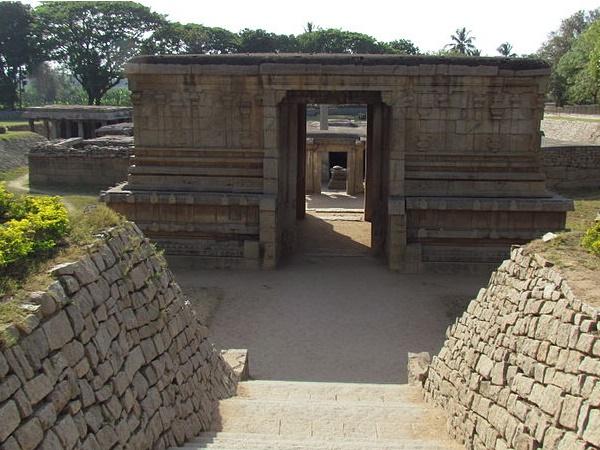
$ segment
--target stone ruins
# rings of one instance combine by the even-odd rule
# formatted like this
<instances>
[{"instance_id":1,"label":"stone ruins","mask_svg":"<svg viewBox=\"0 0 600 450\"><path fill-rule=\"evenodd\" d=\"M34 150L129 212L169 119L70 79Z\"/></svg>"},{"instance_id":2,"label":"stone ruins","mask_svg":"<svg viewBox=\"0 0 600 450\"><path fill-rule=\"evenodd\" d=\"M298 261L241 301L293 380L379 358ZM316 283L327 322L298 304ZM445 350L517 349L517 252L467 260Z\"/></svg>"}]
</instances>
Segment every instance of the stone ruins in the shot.
<instances>
[{"instance_id":1,"label":"stone ruins","mask_svg":"<svg viewBox=\"0 0 600 450\"><path fill-rule=\"evenodd\" d=\"M305 216L306 168L305 110L307 104L366 104L368 113L364 218L372 223L372 251L385 257L391 270L412 271L443 267L450 263L472 264L495 263L507 256L511 244L529 241L547 231L562 229L572 203L547 191L541 167L540 132L549 69L544 62L522 59L323 55L192 55L136 57L127 67L134 108L136 150L127 181L102 195L107 204L134 221L171 254L192 255L207 265L274 268L294 248L296 223Z\"/></svg>"},{"instance_id":2,"label":"stone ruins","mask_svg":"<svg viewBox=\"0 0 600 450\"><path fill-rule=\"evenodd\" d=\"M44 106L27 108L22 115L29 120L30 131L35 132L34 122L37 120L42 120L44 125L44 134L48 139L81 137L84 138L91 138L95 137L95 130L103 126L123 122L127 122L131 120L132 111L131 107L72 105L48 105Z\"/></svg>"}]
</instances>

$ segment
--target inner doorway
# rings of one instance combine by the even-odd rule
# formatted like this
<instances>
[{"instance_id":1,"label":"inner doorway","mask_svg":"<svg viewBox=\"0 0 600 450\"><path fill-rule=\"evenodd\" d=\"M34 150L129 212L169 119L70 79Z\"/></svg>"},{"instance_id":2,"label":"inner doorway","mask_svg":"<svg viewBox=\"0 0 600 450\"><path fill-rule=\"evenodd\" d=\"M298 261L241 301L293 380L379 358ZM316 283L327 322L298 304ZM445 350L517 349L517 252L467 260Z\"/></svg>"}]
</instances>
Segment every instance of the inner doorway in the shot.
<instances>
[{"instance_id":1,"label":"inner doorway","mask_svg":"<svg viewBox=\"0 0 600 450\"><path fill-rule=\"evenodd\" d=\"M287 157L287 166L284 171L284 183L287 187L286 198L287 219L284 234L284 248L288 253L295 252L332 256L385 255L385 232L387 224L387 187L386 172L383 167L386 158L385 109L378 92L341 92L301 91L289 92L282 105L282 130L286 130L282 145ZM320 115L324 109L319 105L329 105L329 119L325 130Z\"/></svg>"}]
</instances>

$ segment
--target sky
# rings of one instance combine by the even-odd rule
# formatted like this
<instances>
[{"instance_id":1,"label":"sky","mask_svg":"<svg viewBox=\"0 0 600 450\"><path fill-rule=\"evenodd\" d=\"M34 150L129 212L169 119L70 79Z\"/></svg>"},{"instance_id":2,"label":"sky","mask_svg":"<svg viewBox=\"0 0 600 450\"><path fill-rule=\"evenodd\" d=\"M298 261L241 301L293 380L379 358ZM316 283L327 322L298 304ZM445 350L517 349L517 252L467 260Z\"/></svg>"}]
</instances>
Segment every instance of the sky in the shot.
<instances>
[{"instance_id":1,"label":"sky","mask_svg":"<svg viewBox=\"0 0 600 450\"><path fill-rule=\"evenodd\" d=\"M550 32L558 28L562 19L581 9L589 10L600 7L600 0L497 0L493 2L486 0L413 0L409 1L357 0L303 0L297 1L275 0L142 0L141 2L157 12L167 15L170 20L185 23L191 22L220 27L236 32L244 28L260 28L280 34L302 34L307 21L323 28L337 28L369 34L379 40L388 41L403 38L411 40L423 51L437 51L450 42L450 36L458 28L467 27L475 38L474 44L482 50L483 55L497 55L496 48L502 43L507 41L513 45L513 51L519 54L533 53L539 48ZM38 1L28 1L31 5L37 5Z\"/></svg>"}]
</instances>

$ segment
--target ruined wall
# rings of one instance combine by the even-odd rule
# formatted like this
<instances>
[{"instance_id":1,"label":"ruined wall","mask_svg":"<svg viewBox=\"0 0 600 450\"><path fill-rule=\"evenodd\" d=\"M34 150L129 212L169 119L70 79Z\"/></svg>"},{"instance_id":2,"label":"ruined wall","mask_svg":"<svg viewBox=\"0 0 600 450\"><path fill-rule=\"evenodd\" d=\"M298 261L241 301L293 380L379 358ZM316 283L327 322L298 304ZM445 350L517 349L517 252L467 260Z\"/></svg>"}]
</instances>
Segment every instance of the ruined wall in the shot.
<instances>
[{"instance_id":1,"label":"ruined wall","mask_svg":"<svg viewBox=\"0 0 600 450\"><path fill-rule=\"evenodd\" d=\"M543 159L544 171L546 175L546 184L549 189L558 188L595 188L600 187L600 146L588 146L575 146L543 147Z\"/></svg>"},{"instance_id":2,"label":"ruined wall","mask_svg":"<svg viewBox=\"0 0 600 450\"><path fill-rule=\"evenodd\" d=\"M29 163L29 180L31 188L63 188L106 189L127 179L131 150L127 147L115 147L87 146L83 148L74 148L48 143L35 146L30 152L28 157Z\"/></svg>"},{"instance_id":3,"label":"ruined wall","mask_svg":"<svg viewBox=\"0 0 600 450\"><path fill-rule=\"evenodd\" d=\"M439 354L433 358L425 384L426 398L444 408L448 416L448 429L451 435L466 443L467 449L544 449L579 450L600 448L600 312L576 299L566 281L549 263L538 256L528 254L518 247L491 277L487 288L481 290L465 312L447 331L447 338Z\"/></svg>"},{"instance_id":4,"label":"ruined wall","mask_svg":"<svg viewBox=\"0 0 600 450\"><path fill-rule=\"evenodd\" d=\"M0 353L0 449L70 449L74 448L107 449L111 448L160 449L181 444L208 427L215 400L231 395L235 387L231 371L207 339L207 328L198 323L162 257L133 224L129 223L111 231L78 262L56 267L53 272L57 279L46 292L33 293L29 299L33 313L20 327L11 326L8 331L18 342Z\"/></svg>"}]
</instances>

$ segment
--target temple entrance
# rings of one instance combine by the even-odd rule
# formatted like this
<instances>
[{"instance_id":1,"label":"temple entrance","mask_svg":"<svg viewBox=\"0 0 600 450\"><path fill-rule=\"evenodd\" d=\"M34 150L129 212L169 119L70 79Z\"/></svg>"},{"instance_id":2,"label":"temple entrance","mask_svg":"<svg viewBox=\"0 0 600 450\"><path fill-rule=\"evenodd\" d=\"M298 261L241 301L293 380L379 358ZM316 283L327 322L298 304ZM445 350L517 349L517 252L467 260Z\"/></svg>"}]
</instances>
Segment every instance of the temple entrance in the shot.
<instances>
[{"instance_id":1,"label":"temple entrance","mask_svg":"<svg viewBox=\"0 0 600 450\"><path fill-rule=\"evenodd\" d=\"M387 164L386 112L379 92L348 92L290 91L281 104L281 148L283 153L280 163L283 167L280 182L280 192L284 190L281 221L283 225L282 248L285 254L296 252L336 256L385 255L387 216ZM322 119L317 130L311 111L318 105L350 105L363 108L362 121L357 120L356 127L344 127L342 121L334 114L330 125L324 128Z\"/></svg>"}]
</instances>

